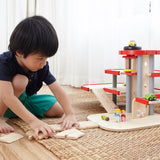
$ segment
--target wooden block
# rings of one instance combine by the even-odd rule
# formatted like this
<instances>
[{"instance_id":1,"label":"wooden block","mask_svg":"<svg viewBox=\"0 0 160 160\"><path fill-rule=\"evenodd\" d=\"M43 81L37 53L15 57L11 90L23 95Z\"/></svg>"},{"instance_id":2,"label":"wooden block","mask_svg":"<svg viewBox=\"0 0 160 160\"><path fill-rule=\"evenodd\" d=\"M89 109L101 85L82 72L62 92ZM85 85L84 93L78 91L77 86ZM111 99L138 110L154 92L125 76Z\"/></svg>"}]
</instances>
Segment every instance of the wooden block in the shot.
<instances>
[{"instance_id":1,"label":"wooden block","mask_svg":"<svg viewBox=\"0 0 160 160\"><path fill-rule=\"evenodd\" d=\"M55 124L51 125L48 126L51 126L56 132L63 131L63 129L62 129L60 124ZM26 136L27 136L29 140L33 140L34 138L34 132L32 130L28 130L30 131L26 132ZM40 140L45 138L44 137L43 133L39 133L38 136L39 141Z\"/></svg>"},{"instance_id":2,"label":"wooden block","mask_svg":"<svg viewBox=\"0 0 160 160\"><path fill-rule=\"evenodd\" d=\"M97 128L98 128L98 124L96 122L88 121L79 121L81 122L77 122L79 123L79 127L74 126L73 128L80 129L78 130L82 129ZM59 124L54 124L52 125L48 125L50 126L57 132L61 131L65 131L61 128L61 125ZM29 140L33 140L34 138L34 132L30 130L31 131L26 132L26 136L27 136ZM45 138L44 137L43 133L39 133L38 135L38 139L40 140ZM68 131L67 129L66 132Z\"/></svg>"},{"instance_id":3,"label":"wooden block","mask_svg":"<svg viewBox=\"0 0 160 160\"><path fill-rule=\"evenodd\" d=\"M71 139L77 139L83 136L84 134L84 133L74 128L73 129L69 129L58 133L55 135L53 136L57 138L62 138L62 139L66 138Z\"/></svg>"},{"instance_id":4,"label":"wooden block","mask_svg":"<svg viewBox=\"0 0 160 160\"><path fill-rule=\"evenodd\" d=\"M138 118L142 118L146 116L147 114L148 116L148 109L147 105L136 102L135 99L133 99L132 104L132 118L134 119Z\"/></svg>"},{"instance_id":5,"label":"wooden block","mask_svg":"<svg viewBox=\"0 0 160 160\"><path fill-rule=\"evenodd\" d=\"M8 143L12 143L24 137L23 136L23 135L16 133L9 133L7 134L0 134L0 142Z\"/></svg>"},{"instance_id":6,"label":"wooden block","mask_svg":"<svg viewBox=\"0 0 160 160\"><path fill-rule=\"evenodd\" d=\"M33 140L34 138L34 133L31 129L30 131L26 132L26 136L27 136L29 140ZM39 133L38 136L38 140L44 139L44 137L43 133Z\"/></svg>"},{"instance_id":7,"label":"wooden block","mask_svg":"<svg viewBox=\"0 0 160 160\"><path fill-rule=\"evenodd\" d=\"M76 129L85 129L98 128L99 127L98 123L91 121L80 121L79 123L79 127Z\"/></svg>"},{"instance_id":8,"label":"wooden block","mask_svg":"<svg viewBox=\"0 0 160 160\"><path fill-rule=\"evenodd\" d=\"M137 76L133 75L135 76L131 76L131 103L136 96L137 94ZM131 107L131 113L132 111L132 103L130 107Z\"/></svg>"},{"instance_id":9,"label":"wooden block","mask_svg":"<svg viewBox=\"0 0 160 160\"><path fill-rule=\"evenodd\" d=\"M34 139L34 132L29 130L30 131L28 131L25 133L28 139L30 140Z\"/></svg>"},{"instance_id":10,"label":"wooden block","mask_svg":"<svg viewBox=\"0 0 160 160\"><path fill-rule=\"evenodd\" d=\"M80 129L87 129L94 128L98 128L98 124L96 122L88 121L79 121L78 124L79 122L79 127L75 126L71 127L73 128ZM63 129L62 129L60 124L52 124L54 125L50 125L56 132L63 131Z\"/></svg>"},{"instance_id":11,"label":"wooden block","mask_svg":"<svg viewBox=\"0 0 160 160\"><path fill-rule=\"evenodd\" d=\"M51 124L53 125L48 125L51 126L56 132L63 131L63 130L60 124Z\"/></svg>"},{"instance_id":12,"label":"wooden block","mask_svg":"<svg viewBox=\"0 0 160 160\"><path fill-rule=\"evenodd\" d=\"M88 121L79 121L78 124L79 122L79 127L75 126L71 127L73 128L80 129L87 129L94 128L98 128L98 124L96 122ZM54 130L58 132L59 131L63 131L63 128L62 130L61 125L57 124L54 124L49 126L52 126Z\"/></svg>"},{"instance_id":13,"label":"wooden block","mask_svg":"<svg viewBox=\"0 0 160 160\"><path fill-rule=\"evenodd\" d=\"M78 133L77 131L79 130L76 130L76 133L75 131L71 133L67 134L67 138L70 139L77 139L83 136L84 134L84 133L80 131Z\"/></svg>"}]
</instances>

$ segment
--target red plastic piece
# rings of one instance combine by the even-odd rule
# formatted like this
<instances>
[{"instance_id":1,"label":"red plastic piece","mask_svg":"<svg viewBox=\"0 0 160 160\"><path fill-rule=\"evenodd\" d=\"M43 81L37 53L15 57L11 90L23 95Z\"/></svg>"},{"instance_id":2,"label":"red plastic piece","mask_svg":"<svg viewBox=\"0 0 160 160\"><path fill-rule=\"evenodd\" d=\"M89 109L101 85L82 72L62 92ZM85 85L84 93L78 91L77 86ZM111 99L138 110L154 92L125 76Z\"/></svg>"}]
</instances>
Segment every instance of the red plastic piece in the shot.
<instances>
[{"instance_id":1,"label":"red plastic piece","mask_svg":"<svg viewBox=\"0 0 160 160\"><path fill-rule=\"evenodd\" d=\"M156 98L159 99L160 98L160 94L155 94Z\"/></svg>"},{"instance_id":2,"label":"red plastic piece","mask_svg":"<svg viewBox=\"0 0 160 160\"><path fill-rule=\"evenodd\" d=\"M94 85L104 85L113 84L111 83L98 83L94 84L85 84L81 86L81 89L86 91L90 91L90 88L87 86ZM117 83L120 84L124 84L122 83Z\"/></svg>"},{"instance_id":3,"label":"red plastic piece","mask_svg":"<svg viewBox=\"0 0 160 160\"><path fill-rule=\"evenodd\" d=\"M106 69L105 72L106 74L110 74L117 75L123 74L132 76L133 75L137 75L137 72L121 72L125 70L123 69Z\"/></svg>"},{"instance_id":4,"label":"red plastic piece","mask_svg":"<svg viewBox=\"0 0 160 160\"><path fill-rule=\"evenodd\" d=\"M149 100L144 99L144 98L137 97L136 96L135 101L146 105L149 105Z\"/></svg>"},{"instance_id":5,"label":"red plastic piece","mask_svg":"<svg viewBox=\"0 0 160 160\"><path fill-rule=\"evenodd\" d=\"M123 71L123 69L107 69L106 68L105 73L110 74L116 75L120 75L121 71Z\"/></svg>"},{"instance_id":6,"label":"red plastic piece","mask_svg":"<svg viewBox=\"0 0 160 160\"><path fill-rule=\"evenodd\" d=\"M118 54L123 55L145 55L145 51L143 50L122 50L118 52L120 53Z\"/></svg>"},{"instance_id":7,"label":"red plastic piece","mask_svg":"<svg viewBox=\"0 0 160 160\"><path fill-rule=\"evenodd\" d=\"M119 51L119 54L122 55L153 55L160 54L160 51L158 50L123 50Z\"/></svg>"},{"instance_id":8,"label":"red plastic piece","mask_svg":"<svg viewBox=\"0 0 160 160\"><path fill-rule=\"evenodd\" d=\"M160 77L160 70L155 70L154 73L151 73L151 77Z\"/></svg>"},{"instance_id":9,"label":"red plastic piece","mask_svg":"<svg viewBox=\"0 0 160 160\"><path fill-rule=\"evenodd\" d=\"M81 89L86 91L90 91L90 90L89 86L96 85L109 85L113 83L97 83L95 84L85 84L81 86ZM125 83L119 82L116 84L123 84Z\"/></svg>"},{"instance_id":10,"label":"red plastic piece","mask_svg":"<svg viewBox=\"0 0 160 160\"><path fill-rule=\"evenodd\" d=\"M133 76L133 75L137 75L137 72L131 73L133 72L123 72L122 74Z\"/></svg>"},{"instance_id":11,"label":"red plastic piece","mask_svg":"<svg viewBox=\"0 0 160 160\"><path fill-rule=\"evenodd\" d=\"M119 91L112 89L107 88L103 88L104 91L107 92L117 95L120 95L120 91Z\"/></svg>"},{"instance_id":12,"label":"red plastic piece","mask_svg":"<svg viewBox=\"0 0 160 160\"><path fill-rule=\"evenodd\" d=\"M154 90L160 90L160 88L154 88Z\"/></svg>"},{"instance_id":13,"label":"red plastic piece","mask_svg":"<svg viewBox=\"0 0 160 160\"><path fill-rule=\"evenodd\" d=\"M157 54L157 50L146 50L146 55L156 55Z\"/></svg>"},{"instance_id":14,"label":"red plastic piece","mask_svg":"<svg viewBox=\"0 0 160 160\"><path fill-rule=\"evenodd\" d=\"M90 89L89 88L85 86L81 86L81 89L89 92Z\"/></svg>"}]
</instances>

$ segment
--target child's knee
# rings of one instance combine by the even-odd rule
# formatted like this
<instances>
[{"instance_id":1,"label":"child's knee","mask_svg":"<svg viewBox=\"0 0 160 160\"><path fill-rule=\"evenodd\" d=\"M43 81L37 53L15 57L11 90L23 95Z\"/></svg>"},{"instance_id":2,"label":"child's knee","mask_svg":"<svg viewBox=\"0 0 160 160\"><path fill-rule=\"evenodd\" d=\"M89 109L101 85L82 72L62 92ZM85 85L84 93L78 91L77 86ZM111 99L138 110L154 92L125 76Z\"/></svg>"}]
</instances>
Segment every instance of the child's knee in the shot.
<instances>
[{"instance_id":1,"label":"child's knee","mask_svg":"<svg viewBox=\"0 0 160 160\"><path fill-rule=\"evenodd\" d=\"M57 111L54 112L56 112L56 116L60 117L63 116L64 112L64 111L59 103L55 103L53 106L53 109Z\"/></svg>"},{"instance_id":2,"label":"child's knee","mask_svg":"<svg viewBox=\"0 0 160 160\"><path fill-rule=\"evenodd\" d=\"M59 117L63 116L64 112L60 104L59 103L55 103L48 111L46 111L44 115L50 117Z\"/></svg>"},{"instance_id":3,"label":"child's knee","mask_svg":"<svg viewBox=\"0 0 160 160\"><path fill-rule=\"evenodd\" d=\"M12 83L15 94L15 95L19 95L18 96L24 92L26 87L28 83L28 78L27 77L23 75L17 74L17 75L13 77Z\"/></svg>"}]
</instances>

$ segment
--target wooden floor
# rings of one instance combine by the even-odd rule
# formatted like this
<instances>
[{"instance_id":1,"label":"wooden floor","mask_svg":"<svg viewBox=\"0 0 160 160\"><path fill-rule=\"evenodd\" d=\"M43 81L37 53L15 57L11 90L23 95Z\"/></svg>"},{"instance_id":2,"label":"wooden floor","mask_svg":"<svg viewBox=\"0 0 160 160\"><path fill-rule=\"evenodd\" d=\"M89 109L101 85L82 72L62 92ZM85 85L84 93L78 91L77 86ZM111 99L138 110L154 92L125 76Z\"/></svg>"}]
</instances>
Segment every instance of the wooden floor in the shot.
<instances>
[{"instance_id":1,"label":"wooden floor","mask_svg":"<svg viewBox=\"0 0 160 160\"><path fill-rule=\"evenodd\" d=\"M25 137L17 141L10 144L8 144L0 142L0 160L56 160L58 159L53 153L49 151L44 147L40 144L35 141L30 141L26 138L28 137ZM14 128L16 133L20 133L20 134L24 135L24 132L16 125L12 125ZM40 90L40 93L49 93L50 91L44 87ZM64 85L64 89L68 92L72 92L72 89L69 87L65 87Z\"/></svg>"},{"instance_id":2,"label":"wooden floor","mask_svg":"<svg viewBox=\"0 0 160 160\"><path fill-rule=\"evenodd\" d=\"M26 138L28 137L25 137L17 141L10 144L8 144L0 142L0 160L57 160L58 158L44 147L36 142L34 141L30 141ZM12 125L14 128L16 133L20 133L20 134L24 135L24 133L20 128L15 125L14 126Z\"/></svg>"}]
</instances>

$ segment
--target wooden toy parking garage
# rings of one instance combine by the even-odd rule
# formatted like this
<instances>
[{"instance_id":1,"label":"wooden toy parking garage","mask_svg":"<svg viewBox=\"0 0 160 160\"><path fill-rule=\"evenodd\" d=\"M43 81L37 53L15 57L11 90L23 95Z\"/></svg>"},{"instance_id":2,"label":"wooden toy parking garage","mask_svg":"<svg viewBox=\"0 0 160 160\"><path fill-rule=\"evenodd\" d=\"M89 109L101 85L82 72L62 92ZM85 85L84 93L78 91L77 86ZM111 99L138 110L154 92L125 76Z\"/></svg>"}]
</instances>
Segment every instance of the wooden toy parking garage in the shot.
<instances>
[{"instance_id":1,"label":"wooden toy parking garage","mask_svg":"<svg viewBox=\"0 0 160 160\"><path fill-rule=\"evenodd\" d=\"M104 84L88 84L80 86L82 89L88 91L92 91L97 97L107 112L108 113L101 114L89 115L88 118L89 120L97 122L101 128L107 129L105 130L120 131L133 130L160 125L160 114L154 114L154 104L160 104L160 99L159 89L154 89L154 78L160 77L160 70L155 70L154 65L155 55L160 55L160 50L120 50L119 53L125 61L125 69L105 69L105 73L113 76L113 82ZM115 123L115 116L114 112L117 105L117 96L125 96L125 100L126 120L125 122ZM117 77L121 75L126 75L126 83L117 83ZM145 96L152 93L154 93L157 99L153 101L145 99ZM108 116L110 120L105 122L101 117L103 115ZM112 100L109 96L109 94L112 94Z\"/></svg>"}]
</instances>

